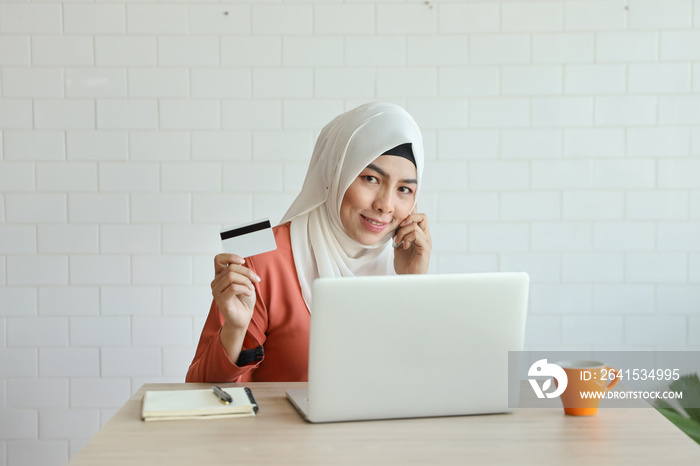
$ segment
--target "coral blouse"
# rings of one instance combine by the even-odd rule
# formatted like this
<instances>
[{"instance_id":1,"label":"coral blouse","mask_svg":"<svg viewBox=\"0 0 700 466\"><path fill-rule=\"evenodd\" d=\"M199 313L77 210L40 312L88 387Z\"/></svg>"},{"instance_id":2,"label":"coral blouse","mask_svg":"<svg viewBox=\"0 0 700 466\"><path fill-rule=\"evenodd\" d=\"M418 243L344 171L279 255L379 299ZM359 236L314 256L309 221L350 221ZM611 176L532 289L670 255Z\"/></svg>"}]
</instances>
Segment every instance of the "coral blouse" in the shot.
<instances>
[{"instance_id":1,"label":"coral blouse","mask_svg":"<svg viewBox=\"0 0 700 466\"><path fill-rule=\"evenodd\" d=\"M265 355L261 361L239 367L228 358L218 336L225 320L213 300L196 352L187 374L185 382L256 382L279 381L306 381L308 373L308 356L310 313L303 299L295 268L290 239L290 222L273 228L277 250L247 258L245 265L256 273L262 280L255 284L256 302L253 315L247 331L242 350L253 349L263 345Z\"/></svg>"}]
</instances>

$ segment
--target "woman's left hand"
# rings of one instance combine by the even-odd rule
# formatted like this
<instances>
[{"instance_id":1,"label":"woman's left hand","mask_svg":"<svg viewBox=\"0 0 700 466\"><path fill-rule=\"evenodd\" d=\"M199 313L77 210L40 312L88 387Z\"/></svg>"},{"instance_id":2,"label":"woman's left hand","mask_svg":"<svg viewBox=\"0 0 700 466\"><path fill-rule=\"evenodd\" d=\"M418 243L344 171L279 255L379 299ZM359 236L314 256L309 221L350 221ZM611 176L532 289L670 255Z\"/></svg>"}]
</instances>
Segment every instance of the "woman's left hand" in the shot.
<instances>
[{"instance_id":1,"label":"woman's left hand","mask_svg":"<svg viewBox=\"0 0 700 466\"><path fill-rule=\"evenodd\" d=\"M394 267L397 274L423 274L428 272L432 243L428 224L427 215L420 213L412 213L399 224L399 228L393 240L393 244L399 244L394 250Z\"/></svg>"}]
</instances>

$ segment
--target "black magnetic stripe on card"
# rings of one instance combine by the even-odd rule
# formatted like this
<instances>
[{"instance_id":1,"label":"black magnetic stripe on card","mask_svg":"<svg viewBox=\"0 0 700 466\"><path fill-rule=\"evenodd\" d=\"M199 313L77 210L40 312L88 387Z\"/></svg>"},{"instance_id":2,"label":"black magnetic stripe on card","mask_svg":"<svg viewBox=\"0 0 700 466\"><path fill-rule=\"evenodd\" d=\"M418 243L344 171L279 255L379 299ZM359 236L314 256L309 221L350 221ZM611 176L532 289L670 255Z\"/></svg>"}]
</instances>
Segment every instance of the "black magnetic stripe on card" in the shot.
<instances>
[{"instance_id":1,"label":"black magnetic stripe on card","mask_svg":"<svg viewBox=\"0 0 700 466\"><path fill-rule=\"evenodd\" d=\"M266 220L261 222L250 225L243 227L230 230L220 233L221 239L224 240L235 237L259 231L266 229L271 228L270 220Z\"/></svg>"}]
</instances>

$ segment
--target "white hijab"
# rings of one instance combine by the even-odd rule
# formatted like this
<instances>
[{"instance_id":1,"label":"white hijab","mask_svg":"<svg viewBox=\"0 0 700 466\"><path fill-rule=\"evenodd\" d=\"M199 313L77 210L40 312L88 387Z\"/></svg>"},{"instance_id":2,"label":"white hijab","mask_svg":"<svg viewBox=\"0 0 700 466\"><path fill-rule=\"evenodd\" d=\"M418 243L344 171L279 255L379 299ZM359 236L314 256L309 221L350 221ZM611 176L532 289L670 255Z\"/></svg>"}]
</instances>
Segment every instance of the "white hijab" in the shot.
<instances>
[{"instance_id":1,"label":"white hijab","mask_svg":"<svg viewBox=\"0 0 700 466\"><path fill-rule=\"evenodd\" d=\"M311 288L314 279L321 277L346 277L360 275L383 275L395 273L393 266L393 252L389 244L393 231L379 242L370 246L364 246L347 235L342 225L340 217L340 207L347 189L365 167L386 151L404 143L411 143L417 171L416 201L424 163L424 157L421 133L413 118L402 108L394 104L377 102L363 105L338 116L323 128L317 140L302 189L283 218L281 224L291 221L290 234L295 266L306 305L310 310L312 301Z\"/></svg>"}]
</instances>

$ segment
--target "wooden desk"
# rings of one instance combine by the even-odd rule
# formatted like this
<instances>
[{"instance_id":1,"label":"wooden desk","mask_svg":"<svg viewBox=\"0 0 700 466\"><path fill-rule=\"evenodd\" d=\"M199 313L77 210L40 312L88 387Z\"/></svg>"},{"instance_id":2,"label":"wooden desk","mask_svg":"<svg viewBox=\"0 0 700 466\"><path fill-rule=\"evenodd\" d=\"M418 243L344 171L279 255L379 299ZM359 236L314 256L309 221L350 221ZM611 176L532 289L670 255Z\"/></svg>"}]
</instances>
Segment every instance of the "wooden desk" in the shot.
<instances>
[{"instance_id":1,"label":"wooden desk","mask_svg":"<svg viewBox=\"0 0 700 466\"><path fill-rule=\"evenodd\" d=\"M144 391L189 388L209 388L210 384L145 384L70 462L70 466L153 465L176 465L265 464L329 465L334 464L400 464L555 465L619 465L700 464L700 447L653 409L606 409L591 417L573 417L564 415L562 409L519 409L509 414L308 425L285 398L285 389L306 385L297 383L259 383L247 385L252 388L260 407L258 416L253 418L156 422L148 423L140 421L140 405ZM532 390L524 385L523 396L530 396Z\"/></svg>"}]
</instances>

